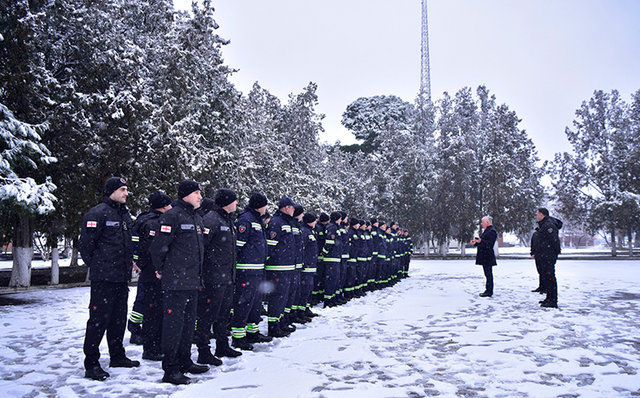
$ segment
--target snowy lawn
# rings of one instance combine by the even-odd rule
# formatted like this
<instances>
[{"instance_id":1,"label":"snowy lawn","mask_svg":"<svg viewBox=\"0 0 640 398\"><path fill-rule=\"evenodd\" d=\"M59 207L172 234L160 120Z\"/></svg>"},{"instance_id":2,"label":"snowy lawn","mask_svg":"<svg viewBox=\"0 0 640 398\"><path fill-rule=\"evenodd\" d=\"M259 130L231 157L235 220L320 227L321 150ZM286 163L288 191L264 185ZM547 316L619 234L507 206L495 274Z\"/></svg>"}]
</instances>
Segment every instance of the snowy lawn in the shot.
<instances>
[{"instance_id":1,"label":"snowy lawn","mask_svg":"<svg viewBox=\"0 0 640 398\"><path fill-rule=\"evenodd\" d=\"M0 306L2 330L0 337L0 389L2 397L43 396L74 397L95 396L256 397L412 397L432 396L541 397L573 396L590 397L640 396L640 261L561 261L558 265L559 309L541 309L537 302L543 297L529 291L538 285L533 260L502 260L495 269L495 296L487 299L476 296L483 290L484 280L481 269L468 260L412 261L410 277L391 288L369 294L338 308L314 310L322 315L289 337L258 346L255 351L234 359L224 359L224 365L203 375L193 376L195 383L183 388L160 383L162 372L159 363L146 361L137 369L108 369L107 346L103 340L101 364L112 375L106 382L97 382L83 379L82 344L87 315L89 288L33 291L4 295L0 299L21 300L21 304ZM127 346L130 358L141 359L141 346ZM135 289L131 289L130 302L134 299Z\"/></svg>"}]
</instances>

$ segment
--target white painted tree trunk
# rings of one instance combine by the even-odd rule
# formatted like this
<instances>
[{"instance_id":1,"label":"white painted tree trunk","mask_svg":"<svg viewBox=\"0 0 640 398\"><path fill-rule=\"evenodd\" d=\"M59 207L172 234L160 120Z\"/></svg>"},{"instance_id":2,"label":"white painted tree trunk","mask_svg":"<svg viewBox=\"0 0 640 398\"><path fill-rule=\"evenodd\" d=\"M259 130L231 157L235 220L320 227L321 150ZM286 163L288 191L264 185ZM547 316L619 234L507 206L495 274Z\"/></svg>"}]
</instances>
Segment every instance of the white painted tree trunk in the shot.
<instances>
[{"instance_id":1,"label":"white painted tree trunk","mask_svg":"<svg viewBox=\"0 0 640 398\"><path fill-rule=\"evenodd\" d=\"M59 284L59 252L57 247L52 248L51 259L51 285L55 285Z\"/></svg>"},{"instance_id":2,"label":"white painted tree trunk","mask_svg":"<svg viewBox=\"0 0 640 398\"><path fill-rule=\"evenodd\" d=\"M440 245L440 255L445 256L447 255L448 249L448 244L449 243L445 242Z\"/></svg>"},{"instance_id":3,"label":"white painted tree trunk","mask_svg":"<svg viewBox=\"0 0 640 398\"><path fill-rule=\"evenodd\" d=\"M464 256L466 255L466 244L464 242L460 242L461 250L460 248L461 252L461 255Z\"/></svg>"},{"instance_id":4,"label":"white painted tree trunk","mask_svg":"<svg viewBox=\"0 0 640 398\"><path fill-rule=\"evenodd\" d=\"M31 261L33 257L33 247L13 247L13 267L9 287L30 287L31 271Z\"/></svg>"}]
</instances>

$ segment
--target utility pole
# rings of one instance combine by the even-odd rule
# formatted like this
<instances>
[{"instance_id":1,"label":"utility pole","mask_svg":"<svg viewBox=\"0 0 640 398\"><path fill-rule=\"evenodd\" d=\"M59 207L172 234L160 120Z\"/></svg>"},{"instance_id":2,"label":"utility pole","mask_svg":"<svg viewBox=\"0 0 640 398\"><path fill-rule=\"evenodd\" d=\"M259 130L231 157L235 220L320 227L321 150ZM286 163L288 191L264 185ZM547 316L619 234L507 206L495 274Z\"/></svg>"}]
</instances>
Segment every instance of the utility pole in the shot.
<instances>
[{"instance_id":1,"label":"utility pole","mask_svg":"<svg viewBox=\"0 0 640 398\"><path fill-rule=\"evenodd\" d=\"M420 94L423 98L425 100L431 101L431 85L430 76L429 53L428 28L427 7L427 0L422 0L422 19L421 42L421 79Z\"/></svg>"}]
</instances>

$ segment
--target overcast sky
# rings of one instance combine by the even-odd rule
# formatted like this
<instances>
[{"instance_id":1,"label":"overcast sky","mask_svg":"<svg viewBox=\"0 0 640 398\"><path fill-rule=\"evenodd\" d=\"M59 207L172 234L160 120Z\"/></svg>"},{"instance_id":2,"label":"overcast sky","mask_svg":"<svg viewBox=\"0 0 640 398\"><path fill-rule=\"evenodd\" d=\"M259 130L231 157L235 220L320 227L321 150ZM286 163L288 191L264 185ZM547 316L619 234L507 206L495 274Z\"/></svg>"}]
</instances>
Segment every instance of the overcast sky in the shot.
<instances>
[{"instance_id":1,"label":"overcast sky","mask_svg":"<svg viewBox=\"0 0 640 398\"><path fill-rule=\"evenodd\" d=\"M429 0L429 27L432 97L436 102L445 90L453 96L462 87L476 88L483 83L495 95L499 104L506 103L522 120L520 127L526 129L536 146L542 159L552 159L554 152L571 150L563 130L573 122L575 110L597 90L619 90L625 100L629 102L631 93L640 89L640 0ZM255 81L285 102L289 93L298 93L311 81L318 84L319 112L325 114L323 141L349 143L356 142L340 121L346 106L361 96L396 95L410 102L414 101L420 82L421 0L213 0L220 35L232 42L222 49L226 63L240 70L231 79L242 92L247 93ZM179 8L189 9L191 0L174 0Z\"/></svg>"}]
</instances>

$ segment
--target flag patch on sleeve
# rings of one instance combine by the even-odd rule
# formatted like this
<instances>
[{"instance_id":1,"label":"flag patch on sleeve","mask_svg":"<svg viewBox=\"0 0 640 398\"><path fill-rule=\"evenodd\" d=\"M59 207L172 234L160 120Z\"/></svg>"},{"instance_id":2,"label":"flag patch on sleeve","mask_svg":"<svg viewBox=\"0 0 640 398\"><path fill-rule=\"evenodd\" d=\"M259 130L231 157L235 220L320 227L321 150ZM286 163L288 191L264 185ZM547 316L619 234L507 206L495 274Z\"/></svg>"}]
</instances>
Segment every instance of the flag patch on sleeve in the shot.
<instances>
[{"instance_id":1,"label":"flag patch on sleeve","mask_svg":"<svg viewBox=\"0 0 640 398\"><path fill-rule=\"evenodd\" d=\"M155 231L154 230L150 230L149 233L150 236L155 236Z\"/></svg>"},{"instance_id":2,"label":"flag patch on sleeve","mask_svg":"<svg viewBox=\"0 0 640 398\"><path fill-rule=\"evenodd\" d=\"M96 228L97 226L97 222L95 221L88 221L87 224L87 228Z\"/></svg>"},{"instance_id":3,"label":"flag patch on sleeve","mask_svg":"<svg viewBox=\"0 0 640 398\"><path fill-rule=\"evenodd\" d=\"M209 234L210 230L210 229L205 227L204 230L204 234Z\"/></svg>"},{"instance_id":4,"label":"flag patch on sleeve","mask_svg":"<svg viewBox=\"0 0 640 398\"><path fill-rule=\"evenodd\" d=\"M171 226L164 225L162 226L161 227L160 231L166 233L170 233L171 231Z\"/></svg>"}]
</instances>

